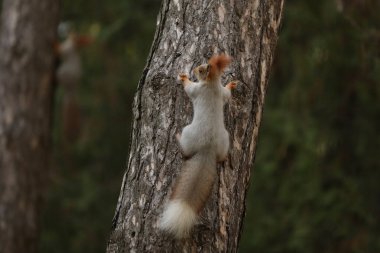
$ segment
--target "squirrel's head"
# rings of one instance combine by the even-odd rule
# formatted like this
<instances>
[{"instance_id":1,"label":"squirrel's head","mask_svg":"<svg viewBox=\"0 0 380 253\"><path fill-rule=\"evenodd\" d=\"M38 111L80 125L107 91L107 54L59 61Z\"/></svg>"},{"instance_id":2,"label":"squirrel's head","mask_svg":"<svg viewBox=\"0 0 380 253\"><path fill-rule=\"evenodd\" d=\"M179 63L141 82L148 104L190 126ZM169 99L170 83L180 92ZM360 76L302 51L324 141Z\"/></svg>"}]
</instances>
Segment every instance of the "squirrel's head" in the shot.
<instances>
[{"instance_id":1,"label":"squirrel's head","mask_svg":"<svg viewBox=\"0 0 380 253\"><path fill-rule=\"evenodd\" d=\"M199 66L194 69L193 72L197 79L200 80L206 80L207 77L209 73L210 67L210 65L208 64L203 64Z\"/></svg>"},{"instance_id":2,"label":"squirrel's head","mask_svg":"<svg viewBox=\"0 0 380 253\"><path fill-rule=\"evenodd\" d=\"M208 81L217 80L222 74L225 68L229 65L231 61L231 57L228 56L224 54L219 54L221 55L215 55L209 59L208 64L203 64L197 67L193 71L198 80Z\"/></svg>"}]
</instances>

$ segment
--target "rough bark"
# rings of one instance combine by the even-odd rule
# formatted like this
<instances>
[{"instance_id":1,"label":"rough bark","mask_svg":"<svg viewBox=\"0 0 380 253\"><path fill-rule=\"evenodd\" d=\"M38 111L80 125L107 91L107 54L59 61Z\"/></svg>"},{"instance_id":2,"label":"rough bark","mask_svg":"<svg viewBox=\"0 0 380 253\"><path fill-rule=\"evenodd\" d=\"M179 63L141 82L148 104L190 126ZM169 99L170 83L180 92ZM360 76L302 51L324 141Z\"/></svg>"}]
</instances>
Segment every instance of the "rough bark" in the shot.
<instances>
[{"instance_id":1,"label":"rough bark","mask_svg":"<svg viewBox=\"0 0 380 253\"><path fill-rule=\"evenodd\" d=\"M107 252L236 252L242 228L245 206L245 199L254 157L269 71L277 39L284 0L276 1L257 0L253 1L234 0L204 1L167 1L163 2L158 18L156 34L149 57L136 93L133 110L134 115L132 139L129 156L108 244ZM233 100L225 107L227 129L230 133L231 146L228 161L218 167L218 178L211 197L205 209L201 214L203 220L194 230L191 238L179 241L157 229L157 221L181 167L182 159L174 137L187 124L191 121L192 113L191 103L176 80L177 76L181 71L189 73L192 68L204 62L213 54L223 52L232 56L234 61L225 75L224 82L236 79L241 81L240 87L233 92Z\"/></svg>"},{"instance_id":2,"label":"rough bark","mask_svg":"<svg viewBox=\"0 0 380 253\"><path fill-rule=\"evenodd\" d=\"M38 222L39 205L42 191L46 177L50 145L51 107L51 80L53 61L53 45L58 18L58 1L44 0L3 0L0 33L0 187L0 252L4 253L27 252L36 252L37 248Z\"/></svg>"}]
</instances>

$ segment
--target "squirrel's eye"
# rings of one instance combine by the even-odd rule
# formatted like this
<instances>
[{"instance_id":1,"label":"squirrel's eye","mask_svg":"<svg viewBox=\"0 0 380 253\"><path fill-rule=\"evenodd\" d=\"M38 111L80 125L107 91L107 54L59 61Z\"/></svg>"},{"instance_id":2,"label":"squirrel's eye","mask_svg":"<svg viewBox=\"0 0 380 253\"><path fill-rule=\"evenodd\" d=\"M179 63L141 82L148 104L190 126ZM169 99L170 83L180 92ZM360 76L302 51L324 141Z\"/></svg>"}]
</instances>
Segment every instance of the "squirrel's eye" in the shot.
<instances>
[{"instance_id":1,"label":"squirrel's eye","mask_svg":"<svg viewBox=\"0 0 380 253\"><path fill-rule=\"evenodd\" d=\"M202 74L203 74L203 70L198 71Z\"/></svg>"}]
</instances>

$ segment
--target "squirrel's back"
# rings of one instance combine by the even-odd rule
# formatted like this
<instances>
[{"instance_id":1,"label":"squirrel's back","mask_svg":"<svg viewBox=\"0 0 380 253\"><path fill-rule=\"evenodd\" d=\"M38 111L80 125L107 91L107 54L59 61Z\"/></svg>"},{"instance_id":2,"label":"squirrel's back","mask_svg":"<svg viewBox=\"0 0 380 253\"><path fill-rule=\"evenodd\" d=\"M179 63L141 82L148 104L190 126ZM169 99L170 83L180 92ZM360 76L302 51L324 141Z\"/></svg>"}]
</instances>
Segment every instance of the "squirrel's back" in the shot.
<instances>
[{"instance_id":1,"label":"squirrel's back","mask_svg":"<svg viewBox=\"0 0 380 253\"><path fill-rule=\"evenodd\" d=\"M193 70L200 83L188 83L188 88L187 92L193 102L194 110L194 114L192 123L183 129L179 142L184 154L189 154L174 187L169 201L165 208L159 223L160 228L171 232L175 237L180 238L188 236L192 228L196 223L200 212L203 208L212 190L213 184L217 175L216 167L217 159L218 161L227 156L229 142L228 133L225 128L224 124L223 105L224 105L222 88L220 78L224 70L231 62L231 58L223 54L212 57L207 64L202 64Z\"/></svg>"}]
</instances>

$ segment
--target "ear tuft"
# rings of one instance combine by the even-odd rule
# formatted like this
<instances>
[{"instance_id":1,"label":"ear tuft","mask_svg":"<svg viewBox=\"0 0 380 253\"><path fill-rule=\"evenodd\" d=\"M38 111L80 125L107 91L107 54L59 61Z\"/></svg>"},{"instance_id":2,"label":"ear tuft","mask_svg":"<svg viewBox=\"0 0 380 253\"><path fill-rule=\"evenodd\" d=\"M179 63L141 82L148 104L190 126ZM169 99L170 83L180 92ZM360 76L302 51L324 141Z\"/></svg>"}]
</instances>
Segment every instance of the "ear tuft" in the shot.
<instances>
[{"instance_id":1,"label":"ear tuft","mask_svg":"<svg viewBox=\"0 0 380 253\"><path fill-rule=\"evenodd\" d=\"M228 56L224 54L219 54L221 55L216 55L210 58L209 63L210 69L208 77L209 79L213 79L220 75L224 70L231 62L231 57Z\"/></svg>"}]
</instances>

